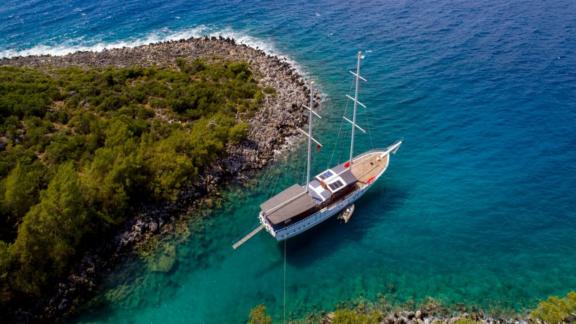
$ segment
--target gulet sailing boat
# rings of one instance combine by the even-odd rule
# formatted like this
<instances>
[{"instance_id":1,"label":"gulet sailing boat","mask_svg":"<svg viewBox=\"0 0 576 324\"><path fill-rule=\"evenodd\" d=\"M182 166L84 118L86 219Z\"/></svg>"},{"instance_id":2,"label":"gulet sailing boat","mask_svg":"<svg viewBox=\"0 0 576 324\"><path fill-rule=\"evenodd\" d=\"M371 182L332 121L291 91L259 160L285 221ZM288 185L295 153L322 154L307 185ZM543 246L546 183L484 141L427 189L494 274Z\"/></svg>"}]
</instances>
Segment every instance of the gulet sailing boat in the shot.
<instances>
[{"instance_id":1,"label":"gulet sailing boat","mask_svg":"<svg viewBox=\"0 0 576 324\"><path fill-rule=\"evenodd\" d=\"M262 203L258 217L261 225L245 237L233 245L234 250L263 229L278 241L282 241L302 233L330 218L343 212L352 214L354 202L360 198L382 175L389 165L390 155L396 153L403 141L398 141L383 149L374 149L354 156L354 143L356 130L366 133L356 122L357 110L358 106L367 107L358 100L360 81L367 81L360 74L360 67L363 57L362 52L358 52L356 71L349 71L355 77L355 88L354 97L346 95L353 103L352 120L343 115L344 120L351 124L351 137L349 157L348 161L326 170L317 175L311 180L311 164L312 142L322 146L312 135L314 117L321 118L313 109L313 99L311 94L309 106L304 106L308 111L308 132L299 129L307 138L307 177L305 186L295 184ZM351 215L347 214L346 222Z\"/></svg>"}]
</instances>

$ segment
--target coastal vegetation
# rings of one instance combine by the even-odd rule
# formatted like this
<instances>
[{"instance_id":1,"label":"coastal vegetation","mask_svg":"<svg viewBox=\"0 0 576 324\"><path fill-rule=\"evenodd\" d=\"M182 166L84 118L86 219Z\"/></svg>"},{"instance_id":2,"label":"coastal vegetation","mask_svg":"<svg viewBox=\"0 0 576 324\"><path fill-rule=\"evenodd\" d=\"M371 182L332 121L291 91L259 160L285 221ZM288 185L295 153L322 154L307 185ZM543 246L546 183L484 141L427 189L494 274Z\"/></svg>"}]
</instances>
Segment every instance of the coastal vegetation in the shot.
<instances>
[{"instance_id":1,"label":"coastal vegetation","mask_svg":"<svg viewBox=\"0 0 576 324\"><path fill-rule=\"evenodd\" d=\"M548 323L573 323L576 319L576 290L568 293L565 297L561 297L551 296L546 300L539 303L538 307L531 312L530 316L533 320L542 321Z\"/></svg>"},{"instance_id":2,"label":"coastal vegetation","mask_svg":"<svg viewBox=\"0 0 576 324\"><path fill-rule=\"evenodd\" d=\"M201 60L187 61L179 58L173 67L82 68L78 67L36 69L21 67L0 67L0 304L5 306L14 301L22 302L41 295L76 264L84 251L110 233L127 219L142 201L175 201L184 189L199 180L199 176L218 158L224 156L226 146L240 141L247 136L249 119L265 96L246 62L207 63Z\"/></svg>"},{"instance_id":3,"label":"coastal vegetation","mask_svg":"<svg viewBox=\"0 0 576 324\"><path fill-rule=\"evenodd\" d=\"M338 306L333 312L327 313L323 312L311 314L306 318L295 322L300 323L360 324L397 323L406 323L413 322L422 323L426 322L464 324L501 322L508 323L526 322L533 323L573 323L576 319L576 291L572 291L563 297L552 296L541 302L533 309L523 314L489 315L480 310L465 310L460 307L453 309L448 306L444 306L437 301L431 298L426 299L422 304L417 307L411 302L405 305L393 307L383 299L375 303L363 300L359 303L345 304ZM249 323L271 323L271 318L264 305L258 305L252 309L249 315Z\"/></svg>"},{"instance_id":4,"label":"coastal vegetation","mask_svg":"<svg viewBox=\"0 0 576 324\"><path fill-rule=\"evenodd\" d=\"M337 309L333 314L332 323L337 324L362 324L379 323L383 320L383 316L379 311L361 312L350 309Z\"/></svg>"},{"instance_id":5,"label":"coastal vegetation","mask_svg":"<svg viewBox=\"0 0 576 324\"><path fill-rule=\"evenodd\" d=\"M271 324L272 322L271 316L267 314L266 307L262 304L260 304L252 309L249 316L249 320L248 323L251 324Z\"/></svg>"}]
</instances>

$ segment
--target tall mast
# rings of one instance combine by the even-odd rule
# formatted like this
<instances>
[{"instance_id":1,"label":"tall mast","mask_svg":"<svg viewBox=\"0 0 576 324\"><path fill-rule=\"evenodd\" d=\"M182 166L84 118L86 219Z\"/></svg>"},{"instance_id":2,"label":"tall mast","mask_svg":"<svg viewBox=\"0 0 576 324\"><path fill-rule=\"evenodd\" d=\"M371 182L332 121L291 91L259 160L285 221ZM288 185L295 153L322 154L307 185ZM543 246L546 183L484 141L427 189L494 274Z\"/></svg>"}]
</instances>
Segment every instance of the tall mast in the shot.
<instances>
[{"instance_id":1,"label":"tall mast","mask_svg":"<svg viewBox=\"0 0 576 324\"><path fill-rule=\"evenodd\" d=\"M357 106L359 105L365 108L367 107L365 105L358 101L359 87L359 80L367 81L360 75L360 65L363 58L362 52L360 50L357 55L357 61L356 72L349 71L355 76L355 92L353 98L348 95L346 96L354 102L353 107L353 112L352 121L345 117L343 118L352 124L351 133L350 155L349 159L349 168L352 168L354 150L355 130L357 128L365 133L365 130L360 127L356 124Z\"/></svg>"},{"instance_id":2,"label":"tall mast","mask_svg":"<svg viewBox=\"0 0 576 324\"><path fill-rule=\"evenodd\" d=\"M312 136L313 123L312 120L314 116L321 118L320 115L313 111L313 95L312 86L313 82L311 82L309 87L310 89L310 93L309 106L304 105L302 106L308 110L308 133L299 128L297 129L303 134L308 137L307 150L307 168L306 185L305 183L307 193L309 191L308 184L310 182L311 170L311 162L312 146L312 142L315 142L318 146L322 147L322 144L314 138Z\"/></svg>"},{"instance_id":3,"label":"tall mast","mask_svg":"<svg viewBox=\"0 0 576 324\"><path fill-rule=\"evenodd\" d=\"M354 146L356 117L357 111L357 107L359 88L359 78L358 78L360 71L361 53L359 50L357 57L357 62L355 82L355 92L354 97L353 114L352 119L351 138L350 155L349 159L350 163L350 168L353 161L353 156Z\"/></svg>"},{"instance_id":4,"label":"tall mast","mask_svg":"<svg viewBox=\"0 0 576 324\"><path fill-rule=\"evenodd\" d=\"M312 125L313 123L312 118L313 98L312 89L310 89L310 96L308 114L308 132L309 136L308 137L307 158L307 173L305 185L306 187L306 191L310 190L309 189L308 184L310 182L311 166L311 156L312 134Z\"/></svg>"}]
</instances>

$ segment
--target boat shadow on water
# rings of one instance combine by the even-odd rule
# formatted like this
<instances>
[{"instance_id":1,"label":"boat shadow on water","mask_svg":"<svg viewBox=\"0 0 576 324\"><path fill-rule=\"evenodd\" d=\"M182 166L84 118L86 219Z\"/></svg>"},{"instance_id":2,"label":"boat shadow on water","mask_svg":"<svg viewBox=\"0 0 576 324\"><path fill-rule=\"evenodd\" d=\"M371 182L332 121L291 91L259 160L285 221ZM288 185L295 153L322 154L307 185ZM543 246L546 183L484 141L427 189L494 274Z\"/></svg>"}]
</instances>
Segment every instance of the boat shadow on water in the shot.
<instances>
[{"instance_id":1,"label":"boat shadow on water","mask_svg":"<svg viewBox=\"0 0 576 324\"><path fill-rule=\"evenodd\" d=\"M295 267L305 267L331 255L349 243L361 241L364 236L376 223L385 222L390 213L400 206L405 199L407 195L405 191L397 187L391 186L368 192L357 202L354 214L348 223L344 223L344 221L335 216L307 231L286 241L287 263ZM278 242L277 247L280 253L283 253L284 246L284 242Z\"/></svg>"}]
</instances>

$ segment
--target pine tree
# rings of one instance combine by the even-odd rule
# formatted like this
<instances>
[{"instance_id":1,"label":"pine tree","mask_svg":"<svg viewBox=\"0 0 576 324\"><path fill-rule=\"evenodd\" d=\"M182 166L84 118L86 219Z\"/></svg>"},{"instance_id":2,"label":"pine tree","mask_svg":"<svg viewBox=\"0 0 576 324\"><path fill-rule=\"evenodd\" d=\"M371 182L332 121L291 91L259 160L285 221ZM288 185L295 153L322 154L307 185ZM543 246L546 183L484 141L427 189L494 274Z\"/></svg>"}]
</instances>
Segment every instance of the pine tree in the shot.
<instances>
[{"instance_id":1,"label":"pine tree","mask_svg":"<svg viewBox=\"0 0 576 324\"><path fill-rule=\"evenodd\" d=\"M88 230L88 213L80 190L78 178L72 163L66 163L59 167L57 174L50 182L48 188L41 193L41 199L40 203L32 207L24 218L23 223L19 226L18 235L14 244L10 247L10 251L20 265L22 270L15 274L15 286L27 293L38 293L52 276L62 274L73 257L84 233Z\"/></svg>"}]
</instances>

